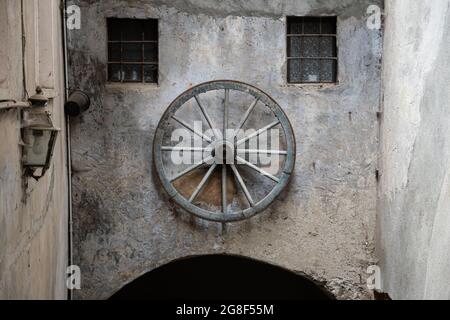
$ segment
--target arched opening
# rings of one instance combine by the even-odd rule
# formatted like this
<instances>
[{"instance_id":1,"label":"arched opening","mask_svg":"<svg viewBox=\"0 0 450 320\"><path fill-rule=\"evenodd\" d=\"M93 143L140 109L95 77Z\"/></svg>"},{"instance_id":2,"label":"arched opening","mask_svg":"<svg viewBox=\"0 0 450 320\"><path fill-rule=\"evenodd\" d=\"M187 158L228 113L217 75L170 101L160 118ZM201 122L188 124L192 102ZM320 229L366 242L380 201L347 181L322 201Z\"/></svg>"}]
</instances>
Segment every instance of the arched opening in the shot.
<instances>
[{"instance_id":1,"label":"arched opening","mask_svg":"<svg viewBox=\"0 0 450 320\"><path fill-rule=\"evenodd\" d=\"M127 285L111 297L112 300L171 300L175 299L186 300L321 300L334 299L331 295L312 281L282 268L258 261L236 256L211 255L178 260L167 264L144 275Z\"/></svg>"}]
</instances>

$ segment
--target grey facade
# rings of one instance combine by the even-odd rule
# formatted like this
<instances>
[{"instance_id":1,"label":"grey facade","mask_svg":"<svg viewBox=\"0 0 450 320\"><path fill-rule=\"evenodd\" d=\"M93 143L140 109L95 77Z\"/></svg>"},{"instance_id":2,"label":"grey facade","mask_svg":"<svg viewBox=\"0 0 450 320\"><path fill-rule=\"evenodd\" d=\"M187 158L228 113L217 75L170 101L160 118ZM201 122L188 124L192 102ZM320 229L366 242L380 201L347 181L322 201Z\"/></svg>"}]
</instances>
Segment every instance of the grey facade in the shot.
<instances>
[{"instance_id":1,"label":"grey facade","mask_svg":"<svg viewBox=\"0 0 450 320\"><path fill-rule=\"evenodd\" d=\"M84 289L77 293L77 298L106 298L137 277L175 259L211 253L236 254L279 265L319 281L330 288L341 298L371 298L365 283L367 267L375 263L376 176L378 147L378 128L377 113L380 109L382 35L380 30L369 30L366 26L366 10L371 1L311 1L307 2L287 1L268 2L248 1L234 1L217 6L208 1L179 2L175 1L104 1L100 2L80 1L83 16L82 29L71 31L69 45L70 85L87 91L95 100L90 112L71 122L73 167L74 245L75 263L82 267ZM194 219L173 207L165 200L152 172L152 142L156 127L164 111L174 98L191 86L207 81L220 79L239 80L256 86L268 93L281 105L293 124L297 140L297 166L290 187L266 212L245 222L223 225ZM338 15L339 83L335 85L288 85L286 79L286 15ZM159 18L160 85L110 84L106 81L107 45L106 17Z\"/></svg>"}]
</instances>

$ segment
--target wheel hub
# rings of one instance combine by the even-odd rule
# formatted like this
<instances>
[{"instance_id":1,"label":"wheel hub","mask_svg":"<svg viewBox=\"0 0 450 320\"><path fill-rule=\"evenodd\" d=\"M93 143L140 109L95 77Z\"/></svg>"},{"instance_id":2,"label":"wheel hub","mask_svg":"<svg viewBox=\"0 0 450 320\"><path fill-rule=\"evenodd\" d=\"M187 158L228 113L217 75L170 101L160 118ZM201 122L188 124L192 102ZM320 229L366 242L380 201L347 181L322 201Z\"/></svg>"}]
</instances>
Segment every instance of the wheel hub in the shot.
<instances>
[{"instance_id":1,"label":"wheel hub","mask_svg":"<svg viewBox=\"0 0 450 320\"><path fill-rule=\"evenodd\" d=\"M220 141L215 144L215 145L212 151L211 155L214 159L214 162L219 165L233 165L236 163L235 156L235 148L234 144L228 141Z\"/></svg>"}]
</instances>

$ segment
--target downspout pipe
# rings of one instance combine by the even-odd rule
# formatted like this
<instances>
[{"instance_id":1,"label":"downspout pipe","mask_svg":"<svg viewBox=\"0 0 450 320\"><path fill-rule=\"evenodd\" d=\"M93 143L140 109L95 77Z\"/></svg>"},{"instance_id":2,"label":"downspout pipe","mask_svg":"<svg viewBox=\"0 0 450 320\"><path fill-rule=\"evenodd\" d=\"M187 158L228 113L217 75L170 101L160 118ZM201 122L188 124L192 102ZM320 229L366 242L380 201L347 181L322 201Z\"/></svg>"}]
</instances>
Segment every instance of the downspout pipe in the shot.
<instances>
[{"instance_id":1,"label":"downspout pipe","mask_svg":"<svg viewBox=\"0 0 450 320\"><path fill-rule=\"evenodd\" d=\"M73 250L72 233L73 229L72 208L72 187L71 178L72 174L71 165L71 151L70 128L70 116L66 114L66 138L67 158L68 190L68 259L68 266L73 265ZM67 44L68 38L66 16L67 8L67 4L66 0L61 0L61 16L63 32L63 37L62 41L63 47L63 61L64 69L65 103L68 101L70 92L69 91L68 63L68 48ZM72 290L68 289L67 296L68 300L73 300L73 295Z\"/></svg>"}]
</instances>

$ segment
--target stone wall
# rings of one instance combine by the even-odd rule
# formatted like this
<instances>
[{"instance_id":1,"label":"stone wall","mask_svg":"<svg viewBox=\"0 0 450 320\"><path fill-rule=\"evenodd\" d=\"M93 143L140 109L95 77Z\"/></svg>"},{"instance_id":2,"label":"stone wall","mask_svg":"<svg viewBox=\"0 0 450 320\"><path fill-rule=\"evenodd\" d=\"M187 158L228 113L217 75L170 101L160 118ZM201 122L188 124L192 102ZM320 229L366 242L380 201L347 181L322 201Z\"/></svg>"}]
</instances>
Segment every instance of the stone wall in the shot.
<instances>
[{"instance_id":1,"label":"stone wall","mask_svg":"<svg viewBox=\"0 0 450 320\"><path fill-rule=\"evenodd\" d=\"M450 299L449 283L450 261L448 250L450 243L449 229L450 225L450 116L449 108L450 94L450 0L424 1L395 0L386 3L387 14L384 59L384 90L382 137L380 158L382 169L381 173L379 213L379 255L382 261L383 290L389 293L393 299Z\"/></svg>"},{"instance_id":2,"label":"stone wall","mask_svg":"<svg viewBox=\"0 0 450 320\"><path fill-rule=\"evenodd\" d=\"M382 39L381 31L366 28L367 8L370 4L382 5L381 1L231 1L118 1L73 1L81 7L82 28L69 33L69 70L71 87L85 90L92 96L93 104L89 112L72 121L74 229L74 262L82 267L83 289L75 294L78 299L103 299L109 297L123 286L143 274L178 258L212 253L241 255L279 265L322 282L340 298L362 299L372 297L365 286L366 268L374 263L377 180L378 130L377 111L379 113ZM156 127L167 106L181 93L193 85L217 79L239 80L261 88L275 99L286 112L295 129L297 141L297 162L295 174L290 186L267 211L247 221L224 225L198 220L172 207L165 199L152 171L152 142ZM322 86L314 85L287 85L286 80L286 15L338 15L339 84ZM158 85L107 84L107 44L106 17L159 18L160 81Z\"/></svg>"}]
</instances>

